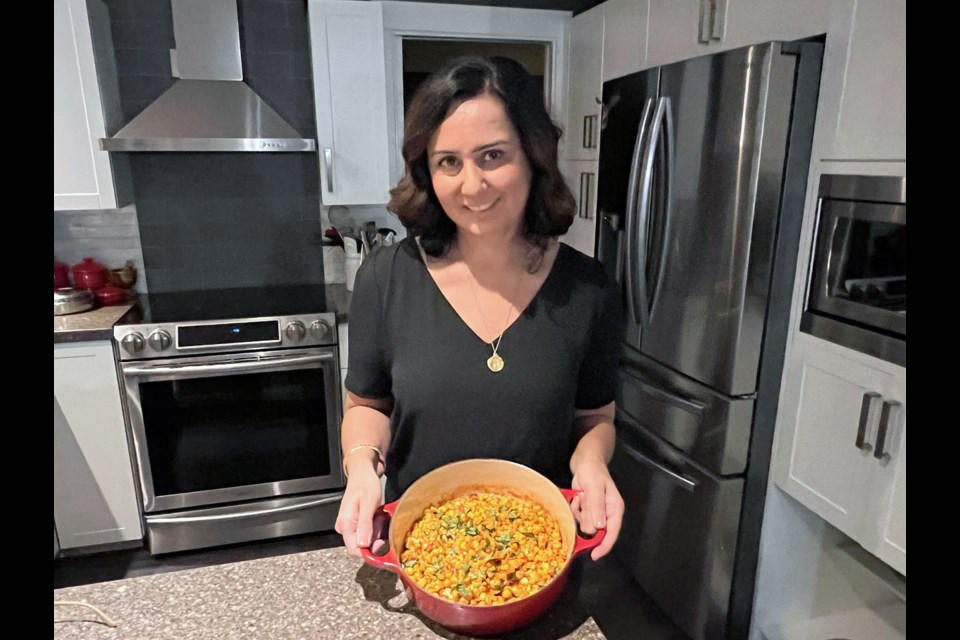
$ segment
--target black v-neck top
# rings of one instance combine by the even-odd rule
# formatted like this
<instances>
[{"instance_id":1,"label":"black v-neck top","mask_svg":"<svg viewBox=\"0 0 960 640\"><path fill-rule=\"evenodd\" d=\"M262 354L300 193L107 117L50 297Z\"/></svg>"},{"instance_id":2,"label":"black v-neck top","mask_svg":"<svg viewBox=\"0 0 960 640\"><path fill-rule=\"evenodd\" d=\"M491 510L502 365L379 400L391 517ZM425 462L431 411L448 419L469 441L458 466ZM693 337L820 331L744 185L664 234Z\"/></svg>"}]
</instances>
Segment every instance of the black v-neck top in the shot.
<instances>
[{"instance_id":1,"label":"black v-neck top","mask_svg":"<svg viewBox=\"0 0 960 640\"><path fill-rule=\"evenodd\" d=\"M495 374L486 364L493 351L464 322L443 295L425 266L415 240L408 238L395 245L372 252L357 273L349 314L349 360L345 388L363 398L393 397L395 402L391 420L391 442L387 457L386 501L396 500L418 477L446 463L469 458L500 458L526 464L565 488L570 485L569 459L575 447L574 409L595 409L613 401L621 327L621 304L618 288L599 262L561 243L550 273L527 308L502 336L498 350L505 367Z\"/></svg>"}]
</instances>

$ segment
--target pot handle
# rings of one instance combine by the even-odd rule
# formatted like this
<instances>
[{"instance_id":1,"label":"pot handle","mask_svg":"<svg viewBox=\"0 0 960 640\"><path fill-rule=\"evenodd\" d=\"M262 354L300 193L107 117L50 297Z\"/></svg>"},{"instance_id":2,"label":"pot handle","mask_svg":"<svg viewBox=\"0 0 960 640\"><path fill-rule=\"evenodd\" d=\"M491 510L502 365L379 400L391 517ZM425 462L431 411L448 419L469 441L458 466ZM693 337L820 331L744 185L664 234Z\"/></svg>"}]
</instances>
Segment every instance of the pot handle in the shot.
<instances>
[{"instance_id":1,"label":"pot handle","mask_svg":"<svg viewBox=\"0 0 960 640\"><path fill-rule=\"evenodd\" d=\"M578 534L573 551L572 556L575 557L600 545L604 540L606 533L606 528L598 529L592 538L584 538ZM583 493L581 490L569 489L564 489L560 488L561 492L568 503Z\"/></svg>"},{"instance_id":2,"label":"pot handle","mask_svg":"<svg viewBox=\"0 0 960 640\"><path fill-rule=\"evenodd\" d=\"M364 562L377 568L389 570L399 574L402 570L400 563L393 550L389 548L389 542L387 542L388 546L388 550L386 554L379 556L374 555L369 548L360 548L360 552ZM381 506L378 510L383 512L392 518L397 506L398 500Z\"/></svg>"}]
</instances>

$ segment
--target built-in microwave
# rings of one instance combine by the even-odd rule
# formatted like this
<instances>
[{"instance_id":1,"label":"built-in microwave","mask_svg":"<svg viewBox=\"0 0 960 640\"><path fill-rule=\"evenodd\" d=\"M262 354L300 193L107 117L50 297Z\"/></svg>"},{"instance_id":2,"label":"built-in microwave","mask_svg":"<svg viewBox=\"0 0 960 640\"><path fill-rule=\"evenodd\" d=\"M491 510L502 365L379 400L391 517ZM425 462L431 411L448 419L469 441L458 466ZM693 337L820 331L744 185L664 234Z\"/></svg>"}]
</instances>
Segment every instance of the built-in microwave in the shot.
<instances>
[{"instance_id":1,"label":"built-in microwave","mask_svg":"<svg viewBox=\"0 0 960 640\"><path fill-rule=\"evenodd\" d=\"M801 317L801 330L830 341L899 365L906 366L906 177L822 175L819 186L817 215L804 310Z\"/></svg>"}]
</instances>

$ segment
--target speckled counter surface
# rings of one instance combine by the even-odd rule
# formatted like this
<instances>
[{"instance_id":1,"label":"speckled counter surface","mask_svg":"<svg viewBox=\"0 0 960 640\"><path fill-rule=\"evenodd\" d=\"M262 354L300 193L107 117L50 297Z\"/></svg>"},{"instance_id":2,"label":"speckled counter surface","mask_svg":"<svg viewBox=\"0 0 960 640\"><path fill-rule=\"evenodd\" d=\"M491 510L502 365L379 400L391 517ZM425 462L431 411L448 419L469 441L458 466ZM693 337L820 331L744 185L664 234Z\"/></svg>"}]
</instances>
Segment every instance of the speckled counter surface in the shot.
<instances>
[{"instance_id":1,"label":"speckled counter surface","mask_svg":"<svg viewBox=\"0 0 960 640\"><path fill-rule=\"evenodd\" d=\"M103 610L119 626L111 628L98 621L97 615L86 607L70 606L54 607L54 637L58 639L165 640L199 640L261 639L268 640L351 639L462 638L426 618L408 601L395 574L376 569L348 556L341 547L55 590L54 600L85 601ZM505 636L513 639L543 640L564 638L589 640L605 638L594 621L584 612L571 583L548 613L526 629Z\"/></svg>"},{"instance_id":2,"label":"speckled counter surface","mask_svg":"<svg viewBox=\"0 0 960 640\"><path fill-rule=\"evenodd\" d=\"M114 325L122 319L138 303L134 302L125 304L100 307L84 312L62 316L54 316L54 344L58 343L112 339Z\"/></svg>"}]
</instances>

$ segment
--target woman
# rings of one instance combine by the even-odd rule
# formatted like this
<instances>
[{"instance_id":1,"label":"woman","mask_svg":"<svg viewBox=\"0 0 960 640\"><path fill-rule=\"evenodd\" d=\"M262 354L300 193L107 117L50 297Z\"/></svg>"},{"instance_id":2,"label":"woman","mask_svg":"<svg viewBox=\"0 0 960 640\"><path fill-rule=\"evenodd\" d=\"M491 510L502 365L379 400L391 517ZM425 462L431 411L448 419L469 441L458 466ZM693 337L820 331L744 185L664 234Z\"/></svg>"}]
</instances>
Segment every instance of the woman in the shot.
<instances>
[{"instance_id":1,"label":"woman","mask_svg":"<svg viewBox=\"0 0 960 640\"><path fill-rule=\"evenodd\" d=\"M541 90L517 62L503 58L460 58L425 80L407 111L403 152L407 173L391 193L390 208L408 229L408 239L371 254L357 273L350 313L350 354L342 438L347 485L336 525L351 556L373 543L373 517L382 497L379 476L387 472L386 499L392 502L420 476L444 464L465 458L490 457L512 460L534 468L558 484L584 491L570 507L586 535L605 527L608 535L592 553L595 560L609 552L619 533L624 504L606 467L615 443L613 394L620 332L620 296L598 262L555 240L571 225L576 205L557 167L558 131L546 111Z\"/></svg>"}]
</instances>

